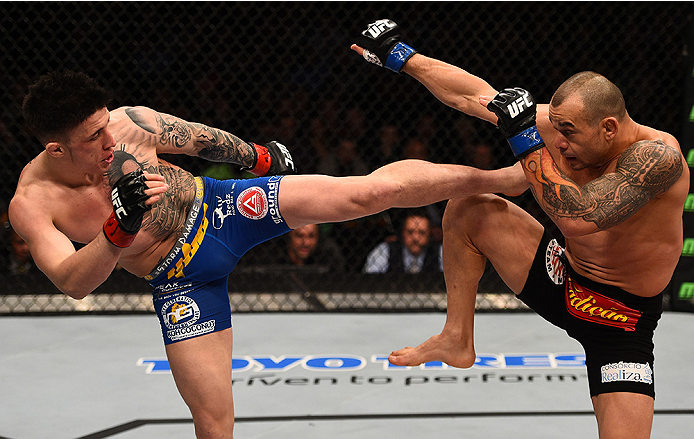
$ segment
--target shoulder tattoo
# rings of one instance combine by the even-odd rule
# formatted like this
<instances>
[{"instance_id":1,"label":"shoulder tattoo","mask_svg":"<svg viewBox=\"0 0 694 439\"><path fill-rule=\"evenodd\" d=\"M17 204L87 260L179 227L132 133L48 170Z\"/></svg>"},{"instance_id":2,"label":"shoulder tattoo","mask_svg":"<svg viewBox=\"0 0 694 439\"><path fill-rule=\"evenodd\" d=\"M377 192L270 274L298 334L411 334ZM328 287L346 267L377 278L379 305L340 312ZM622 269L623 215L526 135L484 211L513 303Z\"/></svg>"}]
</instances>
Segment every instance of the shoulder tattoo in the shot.
<instances>
[{"instance_id":1,"label":"shoulder tattoo","mask_svg":"<svg viewBox=\"0 0 694 439\"><path fill-rule=\"evenodd\" d=\"M681 176L683 172L682 158L680 152L659 140L636 142L624 151L618 160L615 172L607 174L580 187L567 178L553 179L546 178L542 184L542 200L548 214L593 222L601 229L609 228L627 219L651 200L668 190Z\"/></svg>"}]
</instances>

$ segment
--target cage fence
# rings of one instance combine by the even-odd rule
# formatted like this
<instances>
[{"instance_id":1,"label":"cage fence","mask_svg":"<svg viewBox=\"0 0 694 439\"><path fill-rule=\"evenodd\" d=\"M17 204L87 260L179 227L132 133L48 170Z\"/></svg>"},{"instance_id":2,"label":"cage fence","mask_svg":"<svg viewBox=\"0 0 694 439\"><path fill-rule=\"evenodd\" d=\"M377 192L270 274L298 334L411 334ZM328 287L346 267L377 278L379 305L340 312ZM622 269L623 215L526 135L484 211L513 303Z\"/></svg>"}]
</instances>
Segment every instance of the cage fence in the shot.
<instances>
[{"instance_id":1,"label":"cage fence","mask_svg":"<svg viewBox=\"0 0 694 439\"><path fill-rule=\"evenodd\" d=\"M366 63L348 48L363 27L378 18L392 18L402 26L406 41L420 52L461 67L485 79L497 89L519 85L531 91L539 102L548 102L557 86L574 73L590 69L606 75L623 90L631 117L677 135L686 119L685 86L688 74L687 32L691 25L691 2L121 2L3 2L0 6L0 57L4 69L0 86L0 207L5 212L23 166L42 149L23 124L20 105L30 83L49 70L70 69L85 71L115 93L113 106L140 105L229 131L243 139L260 143L278 139L290 148L302 174L361 175L395 159L414 158L493 169L513 164L513 157L499 132L492 126L446 107L413 78L390 73ZM409 210L394 209L350 222L320 225L317 263L305 268L282 267L275 256L285 253L290 240L283 236L256 247L245 256L229 280L230 298L236 312L275 311L394 311L446 310L445 283L437 266L426 273L364 273L369 254L380 244L399 241ZM88 298L77 302L60 294L37 268L18 260L12 231L5 215L0 276L0 314L95 312L152 312L150 286L120 269ZM479 287L477 307L482 310L524 310L489 265ZM165 159L196 174L222 179L248 177L237 167L180 155ZM429 248L440 246L444 202L423 209L430 223ZM528 193L512 199L548 227L553 227Z\"/></svg>"}]
</instances>

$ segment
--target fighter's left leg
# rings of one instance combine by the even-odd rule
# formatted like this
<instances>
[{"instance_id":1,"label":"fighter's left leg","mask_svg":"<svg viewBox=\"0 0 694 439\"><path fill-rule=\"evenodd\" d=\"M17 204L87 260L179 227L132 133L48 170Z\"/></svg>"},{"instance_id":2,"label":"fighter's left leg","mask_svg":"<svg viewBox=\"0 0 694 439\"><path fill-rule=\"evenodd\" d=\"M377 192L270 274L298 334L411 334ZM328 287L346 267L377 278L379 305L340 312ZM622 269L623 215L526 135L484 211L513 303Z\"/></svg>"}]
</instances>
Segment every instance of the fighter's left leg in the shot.
<instances>
[{"instance_id":1,"label":"fighter's left leg","mask_svg":"<svg viewBox=\"0 0 694 439\"><path fill-rule=\"evenodd\" d=\"M197 439L233 439L234 409L232 391L232 352L233 336L232 327L224 330L166 345L166 352L173 376L180 393L192 413Z\"/></svg>"},{"instance_id":2,"label":"fighter's left leg","mask_svg":"<svg viewBox=\"0 0 694 439\"><path fill-rule=\"evenodd\" d=\"M544 231L543 226L529 214L513 203L494 195L483 194L449 201L443 219L444 242L443 246L444 274L447 291L447 316L443 331L414 348L408 347L393 352L389 357L390 363L402 366L413 366L432 361L442 361L451 366L462 368L472 367L476 358L474 347L474 314L478 284L483 273L487 259L491 262L500 276L513 292L519 294L523 289Z\"/></svg>"},{"instance_id":3,"label":"fighter's left leg","mask_svg":"<svg viewBox=\"0 0 694 439\"><path fill-rule=\"evenodd\" d=\"M613 392L600 394L592 397L594 409L597 420L600 439L650 439L654 409L654 399L650 396L644 394L624 392Z\"/></svg>"},{"instance_id":4,"label":"fighter's left leg","mask_svg":"<svg viewBox=\"0 0 694 439\"><path fill-rule=\"evenodd\" d=\"M289 227L293 229L308 224L345 221L371 215L393 207L418 207L449 199L484 193L519 193L527 188L527 181L519 165L495 170L483 170L460 165L437 164L419 160L402 160L382 167L365 176L335 177L320 175L289 175L282 179L279 192L279 205L282 216Z\"/></svg>"}]
</instances>

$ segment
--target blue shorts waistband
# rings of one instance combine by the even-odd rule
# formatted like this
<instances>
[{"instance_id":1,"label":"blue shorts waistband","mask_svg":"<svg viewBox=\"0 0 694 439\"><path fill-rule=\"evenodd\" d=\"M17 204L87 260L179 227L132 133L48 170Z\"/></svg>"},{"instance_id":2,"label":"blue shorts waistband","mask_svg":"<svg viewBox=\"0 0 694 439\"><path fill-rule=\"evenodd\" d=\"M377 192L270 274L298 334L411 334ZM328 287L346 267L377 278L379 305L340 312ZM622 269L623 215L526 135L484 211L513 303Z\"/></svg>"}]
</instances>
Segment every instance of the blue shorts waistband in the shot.
<instances>
[{"instance_id":1,"label":"blue shorts waistband","mask_svg":"<svg viewBox=\"0 0 694 439\"><path fill-rule=\"evenodd\" d=\"M194 201L185 222L184 229L182 233L167 255L162 261L154 270L144 277L145 280L150 281L154 280L164 272L179 253L182 247L193 228L199 215L204 196L204 185L202 177L194 177L196 188Z\"/></svg>"}]
</instances>

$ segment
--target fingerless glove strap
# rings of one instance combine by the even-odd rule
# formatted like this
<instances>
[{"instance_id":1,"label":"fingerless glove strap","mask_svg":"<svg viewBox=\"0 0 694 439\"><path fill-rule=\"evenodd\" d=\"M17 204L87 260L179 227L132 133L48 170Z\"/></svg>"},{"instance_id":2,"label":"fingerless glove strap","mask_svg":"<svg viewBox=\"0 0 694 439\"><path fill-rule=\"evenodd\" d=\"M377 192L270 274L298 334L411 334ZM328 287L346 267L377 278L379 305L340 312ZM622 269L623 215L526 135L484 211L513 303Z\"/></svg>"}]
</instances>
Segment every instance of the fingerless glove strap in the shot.
<instances>
[{"instance_id":1,"label":"fingerless glove strap","mask_svg":"<svg viewBox=\"0 0 694 439\"><path fill-rule=\"evenodd\" d=\"M267 147L252 143L253 147L255 148L256 154L256 162L254 167L248 170L251 173L257 176L263 176L267 174L270 168L271 164L271 157Z\"/></svg>"},{"instance_id":2,"label":"fingerless glove strap","mask_svg":"<svg viewBox=\"0 0 694 439\"><path fill-rule=\"evenodd\" d=\"M115 246L121 248L125 248L130 246L134 240L137 233L128 233L121 228L116 218L115 212L113 212L103 225L103 231L106 238Z\"/></svg>"},{"instance_id":3,"label":"fingerless glove strap","mask_svg":"<svg viewBox=\"0 0 694 439\"><path fill-rule=\"evenodd\" d=\"M406 44L402 42L398 42L391 50L386 59L385 67L397 73L400 73L404 65L409 59L413 55L416 53L416 50Z\"/></svg>"},{"instance_id":4,"label":"fingerless glove strap","mask_svg":"<svg viewBox=\"0 0 694 439\"><path fill-rule=\"evenodd\" d=\"M515 157L519 159L536 150L546 146L540 136L536 126L533 126L507 139L513 153Z\"/></svg>"}]
</instances>

